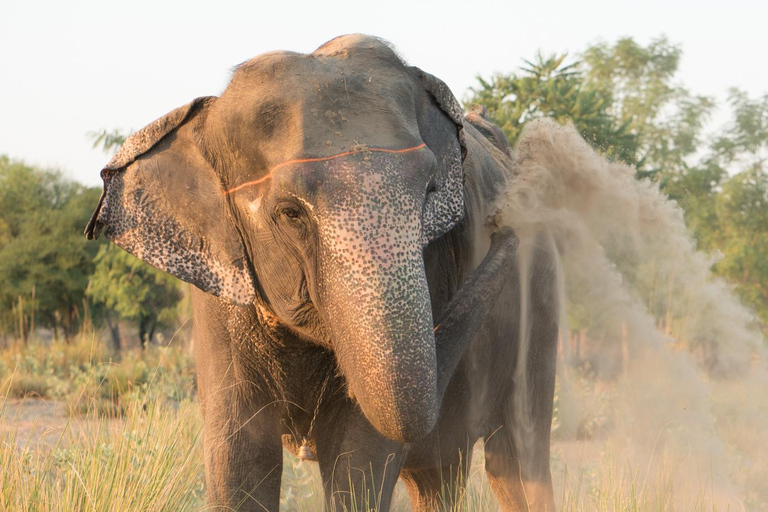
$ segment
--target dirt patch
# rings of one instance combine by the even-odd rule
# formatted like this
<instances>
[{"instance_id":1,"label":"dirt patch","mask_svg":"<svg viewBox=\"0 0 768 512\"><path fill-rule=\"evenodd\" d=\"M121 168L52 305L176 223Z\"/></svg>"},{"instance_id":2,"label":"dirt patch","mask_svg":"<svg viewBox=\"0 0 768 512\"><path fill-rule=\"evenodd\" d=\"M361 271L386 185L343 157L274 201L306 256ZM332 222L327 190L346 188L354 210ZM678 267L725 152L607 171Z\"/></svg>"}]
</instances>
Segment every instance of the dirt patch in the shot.
<instances>
[{"instance_id":1,"label":"dirt patch","mask_svg":"<svg viewBox=\"0 0 768 512\"><path fill-rule=\"evenodd\" d=\"M39 399L22 399L20 400L8 400L0 405L0 439L7 441L14 440L17 446L35 449L58 444L63 447L71 443L73 439L83 438L92 434L94 429L106 422L109 426L113 424L118 427L124 421L114 418L97 420L86 417L74 417L69 414L69 408L65 402L54 401Z\"/></svg>"}]
</instances>

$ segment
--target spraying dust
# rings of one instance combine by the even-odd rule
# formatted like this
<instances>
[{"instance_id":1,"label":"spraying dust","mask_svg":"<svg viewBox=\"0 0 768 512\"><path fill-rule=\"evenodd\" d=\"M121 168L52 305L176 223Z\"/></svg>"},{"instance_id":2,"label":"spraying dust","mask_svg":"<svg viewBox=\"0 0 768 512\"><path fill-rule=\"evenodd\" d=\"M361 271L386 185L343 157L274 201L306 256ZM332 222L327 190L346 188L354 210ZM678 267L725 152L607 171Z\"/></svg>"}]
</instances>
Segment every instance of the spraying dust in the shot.
<instances>
[{"instance_id":1,"label":"spraying dust","mask_svg":"<svg viewBox=\"0 0 768 512\"><path fill-rule=\"evenodd\" d=\"M580 470L594 481L572 486L566 481L561 484L563 505L602 503L601 486L626 487L641 501L639 509L666 510L768 510L768 400L764 395L768 382L763 340L752 314L742 306L726 283L710 274L711 259L698 251L684 224L683 212L650 182L635 180L634 169L599 157L572 127L541 120L529 123L519 141L516 153L517 176L500 202L503 220L514 228L523 242L544 227L552 233L560 255L569 318L562 323L555 439L559 440L552 452L568 461L571 474ZM581 440L581 457L577 467L556 449ZM593 468L594 457L613 457L612 467ZM526 418L524 405L516 399L518 418ZM564 479L554 464L555 481ZM622 475L614 474L616 464L621 468Z\"/></svg>"}]
</instances>

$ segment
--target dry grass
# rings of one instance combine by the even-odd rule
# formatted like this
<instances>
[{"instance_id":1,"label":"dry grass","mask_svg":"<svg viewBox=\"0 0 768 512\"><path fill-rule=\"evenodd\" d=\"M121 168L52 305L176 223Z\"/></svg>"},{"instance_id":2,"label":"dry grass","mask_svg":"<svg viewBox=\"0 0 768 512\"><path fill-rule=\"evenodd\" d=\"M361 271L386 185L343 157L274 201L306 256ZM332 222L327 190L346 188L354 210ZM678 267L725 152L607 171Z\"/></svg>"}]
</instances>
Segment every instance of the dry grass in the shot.
<instances>
[{"instance_id":1,"label":"dry grass","mask_svg":"<svg viewBox=\"0 0 768 512\"><path fill-rule=\"evenodd\" d=\"M139 510L205 510L200 411L193 394L194 378L189 353L181 348L151 348L148 352L124 353L120 361L92 340L81 340L74 345L31 346L0 351L0 444L0 511ZM761 490L768 474L765 464L740 468L738 458L728 457L734 488L730 495L715 481L722 468L694 466L675 446L687 433L684 429L668 427L649 436L657 441L646 453L630 439L617 436L611 414L619 409L621 398L612 387L586 385L579 400L582 404L580 441L564 427L556 431L552 454L552 468L559 511L666 511L765 510L766 498ZM735 454L765 449L755 442L768 405L763 397L747 397L736 383L718 385L713 404L720 420L717 432ZM283 476L282 509L311 512L323 509L322 485L317 465L300 461L286 453ZM482 449L477 445L465 489L448 480L442 496L448 511L491 511L499 509L484 472ZM410 511L407 493L400 483L395 492L392 511ZM752 453L741 461L767 460ZM559 410L557 421L569 421ZM562 406L566 398L559 395L557 404Z\"/></svg>"},{"instance_id":2,"label":"dry grass","mask_svg":"<svg viewBox=\"0 0 768 512\"><path fill-rule=\"evenodd\" d=\"M0 510L15 511L132 510L197 510L202 503L204 489L200 432L200 421L197 404L187 402L174 411L164 406L137 402L129 407L120 422L89 415L70 419L62 425L42 429L35 436L15 428L5 429L0 436ZM3 422L12 421L3 414Z\"/></svg>"}]
</instances>

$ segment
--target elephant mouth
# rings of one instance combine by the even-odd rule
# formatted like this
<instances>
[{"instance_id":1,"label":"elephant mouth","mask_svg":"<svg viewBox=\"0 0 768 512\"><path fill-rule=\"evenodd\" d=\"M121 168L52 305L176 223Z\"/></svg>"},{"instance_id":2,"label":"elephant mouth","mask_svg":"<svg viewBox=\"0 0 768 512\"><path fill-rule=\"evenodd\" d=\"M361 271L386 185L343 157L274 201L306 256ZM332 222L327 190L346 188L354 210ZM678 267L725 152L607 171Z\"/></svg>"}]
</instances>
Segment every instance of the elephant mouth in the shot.
<instances>
[{"instance_id":1,"label":"elephant mouth","mask_svg":"<svg viewBox=\"0 0 768 512\"><path fill-rule=\"evenodd\" d=\"M321 346L325 348L332 348L333 345L331 331L327 328L328 323L324 321L319 311L308 290L308 285L305 277L302 282L296 295L286 309L286 314L288 323L297 334L313 343Z\"/></svg>"}]
</instances>

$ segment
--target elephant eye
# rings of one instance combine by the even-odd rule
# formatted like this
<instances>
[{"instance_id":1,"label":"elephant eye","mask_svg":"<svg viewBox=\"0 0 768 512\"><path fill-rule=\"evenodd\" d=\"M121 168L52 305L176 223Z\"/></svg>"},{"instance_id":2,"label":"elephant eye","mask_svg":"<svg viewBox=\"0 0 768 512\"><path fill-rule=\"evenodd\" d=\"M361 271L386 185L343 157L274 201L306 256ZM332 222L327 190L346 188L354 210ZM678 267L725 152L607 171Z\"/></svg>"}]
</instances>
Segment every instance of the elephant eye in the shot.
<instances>
[{"instance_id":1,"label":"elephant eye","mask_svg":"<svg viewBox=\"0 0 768 512\"><path fill-rule=\"evenodd\" d=\"M287 218L294 221L300 219L301 215L301 212L297 207L288 206L281 208L280 213Z\"/></svg>"}]
</instances>

